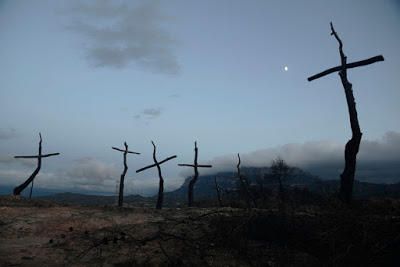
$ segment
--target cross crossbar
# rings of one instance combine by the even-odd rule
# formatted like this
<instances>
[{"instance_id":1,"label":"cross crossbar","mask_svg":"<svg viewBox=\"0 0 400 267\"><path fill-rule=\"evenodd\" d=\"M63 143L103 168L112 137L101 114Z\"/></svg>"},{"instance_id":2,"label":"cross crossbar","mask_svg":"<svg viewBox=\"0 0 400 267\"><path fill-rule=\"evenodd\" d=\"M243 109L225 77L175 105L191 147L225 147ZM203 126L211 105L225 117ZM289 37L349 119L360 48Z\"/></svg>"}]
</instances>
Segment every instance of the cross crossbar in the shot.
<instances>
[{"instance_id":1,"label":"cross crossbar","mask_svg":"<svg viewBox=\"0 0 400 267\"><path fill-rule=\"evenodd\" d=\"M206 165L198 164L197 160L198 154L197 142L195 140L195 153L194 164L178 164L178 166L188 167L197 168L212 168L212 165Z\"/></svg>"},{"instance_id":2,"label":"cross crossbar","mask_svg":"<svg viewBox=\"0 0 400 267\"><path fill-rule=\"evenodd\" d=\"M20 158L28 158L26 159L33 158L44 158L53 156L60 155L60 153L52 153L48 154L41 155L29 156L15 156L13 157L17 159Z\"/></svg>"},{"instance_id":3,"label":"cross crossbar","mask_svg":"<svg viewBox=\"0 0 400 267\"><path fill-rule=\"evenodd\" d=\"M384 57L382 55L378 55L378 56L371 57L371 58L351 63L345 65L345 69L347 69L359 67L371 64L382 61L384 61ZM340 66L338 66L331 68L319 73L312 76L308 77L307 81L312 81L314 80L330 74L334 72L341 71L343 68L341 64Z\"/></svg>"},{"instance_id":4,"label":"cross crossbar","mask_svg":"<svg viewBox=\"0 0 400 267\"><path fill-rule=\"evenodd\" d=\"M178 164L178 166L194 167L207 168L212 168L212 165L202 165L196 164L198 165L190 164Z\"/></svg>"},{"instance_id":5,"label":"cross crossbar","mask_svg":"<svg viewBox=\"0 0 400 267\"><path fill-rule=\"evenodd\" d=\"M161 161L147 166L140 169L136 170L136 173L138 173L150 168L155 167L158 165L160 165L168 161L177 157L178 156L174 155L172 156L167 158Z\"/></svg>"},{"instance_id":6,"label":"cross crossbar","mask_svg":"<svg viewBox=\"0 0 400 267\"><path fill-rule=\"evenodd\" d=\"M112 147L112 149L122 152L127 153L136 154L141 155L139 154L141 153L137 152L126 150L121 149L116 147Z\"/></svg>"}]
</instances>

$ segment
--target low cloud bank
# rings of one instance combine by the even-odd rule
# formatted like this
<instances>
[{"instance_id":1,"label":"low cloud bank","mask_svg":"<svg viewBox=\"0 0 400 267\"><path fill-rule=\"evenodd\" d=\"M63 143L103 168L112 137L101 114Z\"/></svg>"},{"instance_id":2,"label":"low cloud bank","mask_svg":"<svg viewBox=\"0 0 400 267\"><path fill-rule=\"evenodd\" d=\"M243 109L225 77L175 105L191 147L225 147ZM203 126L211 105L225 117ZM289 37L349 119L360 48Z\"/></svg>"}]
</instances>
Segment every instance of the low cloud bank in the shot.
<instances>
[{"instance_id":1,"label":"low cloud bank","mask_svg":"<svg viewBox=\"0 0 400 267\"><path fill-rule=\"evenodd\" d=\"M283 158L290 165L299 167L321 177L323 179L338 179L344 167L344 149L345 143L339 143L328 141L312 141L300 144L294 143L255 151L241 154L242 166L249 166L260 167L269 166L274 159L278 157ZM381 139L372 141L370 140L362 140L358 157L358 163L356 177L358 180L371 182L386 183L400 182L400 133L394 132L387 132ZM207 172L212 173L220 171L233 171L237 163L237 154L232 154L214 158L212 161L213 169Z\"/></svg>"},{"instance_id":2,"label":"low cloud bank","mask_svg":"<svg viewBox=\"0 0 400 267\"><path fill-rule=\"evenodd\" d=\"M70 168L61 169L51 172L52 171L41 170L35 180L35 187L51 189L62 189L66 191L83 192L98 192L117 193L119 186L119 180L122 169L111 163L107 163L91 157L86 157L74 161ZM16 186L23 182L30 176L33 171L26 168L20 170L13 162L4 156L0 164L15 167L4 170L0 169L1 185ZM135 194L148 195L154 193L157 186L154 180L133 178L128 175L125 178L125 194Z\"/></svg>"},{"instance_id":3,"label":"low cloud bank","mask_svg":"<svg viewBox=\"0 0 400 267\"><path fill-rule=\"evenodd\" d=\"M18 136L16 130L13 128L0 128L0 140L7 140L15 138Z\"/></svg>"},{"instance_id":4,"label":"low cloud bank","mask_svg":"<svg viewBox=\"0 0 400 267\"><path fill-rule=\"evenodd\" d=\"M338 179L344 165L344 144L327 141L316 141L299 144L288 144L241 154L242 166L266 167L277 157L283 158L289 165L299 167L323 179ZM87 157L76 160L69 167L50 172L42 169L35 181L35 186L44 188L70 190L85 192L101 192L116 193L122 168L118 164L105 162L94 158ZM360 147L358 166L356 174L357 180L381 183L389 183L400 182L400 133L394 132L388 132L380 140L363 140ZM24 181L32 173L35 162L18 162L10 157L2 156L0 160L0 184L16 186ZM136 194L149 195L155 193L158 185L158 180L139 177L133 173L125 177L125 194ZM213 169L201 169L201 175L209 174L224 171L236 171L237 157L236 153L215 158L208 162L213 165ZM183 178L193 174L189 168L181 173L181 179L173 178L166 180L166 189L172 189L180 186Z\"/></svg>"}]
</instances>

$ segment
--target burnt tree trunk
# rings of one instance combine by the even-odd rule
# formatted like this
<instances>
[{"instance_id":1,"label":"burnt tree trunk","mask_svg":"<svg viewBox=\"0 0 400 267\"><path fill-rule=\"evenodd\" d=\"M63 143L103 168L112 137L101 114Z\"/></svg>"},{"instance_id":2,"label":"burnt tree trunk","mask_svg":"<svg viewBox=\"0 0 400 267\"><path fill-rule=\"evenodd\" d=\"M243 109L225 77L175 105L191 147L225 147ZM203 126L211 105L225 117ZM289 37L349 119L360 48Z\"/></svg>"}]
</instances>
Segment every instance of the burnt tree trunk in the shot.
<instances>
[{"instance_id":1,"label":"burnt tree trunk","mask_svg":"<svg viewBox=\"0 0 400 267\"><path fill-rule=\"evenodd\" d=\"M252 208L251 201L253 201L253 202L256 207L255 203L256 204L254 200L252 200L252 198L249 189L249 185L247 181L241 174L240 166L241 162L240 154L238 152L237 157L238 155L238 161L237 168L238 176L241 186L241 191L244 192L245 196L246 203L248 208L250 209Z\"/></svg>"},{"instance_id":2,"label":"burnt tree trunk","mask_svg":"<svg viewBox=\"0 0 400 267\"><path fill-rule=\"evenodd\" d=\"M350 122L352 133L352 137L347 143L345 147L345 166L343 171L341 175L340 191L340 195L342 199L345 203L349 203L352 201L353 193L353 187L356 168L357 155L358 153L362 135L359 124L356 107L356 103L354 97L352 88L352 84L348 81L347 76L347 58L343 51L343 45L341 40L335 31L331 22L331 35L334 35L339 44L339 49L341 60L341 71L340 69L339 74L344 90L349 114Z\"/></svg>"},{"instance_id":3,"label":"burnt tree trunk","mask_svg":"<svg viewBox=\"0 0 400 267\"><path fill-rule=\"evenodd\" d=\"M123 206L124 188L124 179L128 169L127 163L126 158L127 160L128 146L126 142L124 142L125 150L123 155L123 159L124 169L120 179L119 191L118 206L121 207Z\"/></svg>"},{"instance_id":4,"label":"burnt tree trunk","mask_svg":"<svg viewBox=\"0 0 400 267\"><path fill-rule=\"evenodd\" d=\"M194 186L198 179L199 174L198 169L198 151L197 144L195 141L195 150L194 167L194 171L195 173L192 179L190 180L188 188L188 206L191 207L193 206L194 193Z\"/></svg>"},{"instance_id":5,"label":"burnt tree trunk","mask_svg":"<svg viewBox=\"0 0 400 267\"><path fill-rule=\"evenodd\" d=\"M18 186L14 188L13 193L15 196L19 196L21 193L30 183L33 183L34 177L35 178L39 172L41 168L42 154L42 137L40 133L39 134L39 138L40 136L38 155L37 160L37 166L35 170L31 175L25 182ZM31 188L31 192L30 195L31 197L32 190ZM33 184L32 184L32 188L33 186Z\"/></svg>"},{"instance_id":6,"label":"burnt tree trunk","mask_svg":"<svg viewBox=\"0 0 400 267\"><path fill-rule=\"evenodd\" d=\"M285 203L285 195L282 179L282 174L280 174L278 175L279 187L279 198L282 203Z\"/></svg>"},{"instance_id":7,"label":"burnt tree trunk","mask_svg":"<svg viewBox=\"0 0 400 267\"><path fill-rule=\"evenodd\" d=\"M153 159L157 168L159 177L159 188L157 201L156 205L156 209L162 209L163 203L164 182L164 178L163 180L160 164L157 162L156 155L156 147L154 143L155 142L152 142L153 148Z\"/></svg>"},{"instance_id":8,"label":"burnt tree trunk","mask_svg":"<svg viewBox=\"0 0 400 267\"><path fill-rule=\"evenodd\" d=\"M29 198L30 200L32 197L33 188L34 184L34 180L32 180L30 191Z\"/></svg>"},{"instance_id":9,"label":"burnt tree trunk","mask_svg":"<svg viewBox=\"0 0 400 267\"><path fill-rule=\"evenodd\" d=\"M217 182L217 178L215 175L214 179L215 185L217 196L218 201L219 205L219 207L223 207L222 206L221 191L219 186Z\"/></svg>"}]
</instances>

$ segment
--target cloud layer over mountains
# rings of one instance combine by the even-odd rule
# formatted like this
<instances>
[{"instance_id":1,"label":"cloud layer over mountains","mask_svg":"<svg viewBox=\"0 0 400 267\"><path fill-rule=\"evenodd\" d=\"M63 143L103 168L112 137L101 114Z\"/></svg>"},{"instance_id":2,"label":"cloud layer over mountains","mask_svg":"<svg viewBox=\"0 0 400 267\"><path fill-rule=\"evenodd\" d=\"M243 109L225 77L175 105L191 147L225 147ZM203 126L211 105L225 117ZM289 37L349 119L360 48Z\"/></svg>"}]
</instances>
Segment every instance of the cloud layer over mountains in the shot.
<instances>
[{"instance_id":1,"label":"cloud layer over mountains","mask_svg":"<svg viewBox=\"0 0 400 267\"><path fill-rule=\"evenodd\" d=\"M323 179L338 179L344 165L343 152L344 144L327 141L311 141L300 144L288 144L272 148L262 149L248 153L241 154L242 166L266 167L270 165L272 160L279 156L285 160L289 165L296 166L319 176ZM70 190L115 193L121 170L120 166L113 163L109 163L93 158L86 157L76 160L67 168L60 169L53 171L42 170L34 184L39 187ZM380 140L363 140L361 144L356 178L362 181L386 183L400 182L400 133L394 132L387 132ZM32 172L36 161L19 161L6 156L0 156L0 176L2 185L15 185L24 181ZM145 194L154 193L158 184L156 179L140 179L131 169L126 178L126 194L137 193ZM213 165L213 169L202 169L200 174L209 174L221 171L235 171L237 160L236 154L215 157L214 159L208 162ZM166 186L171 189L180 186L185 177L192 174L192 170L188 169L181 173L181 179L177 179L170 173L166 173Z\"/></svg>"},{"instance_id":2,"label":"cloud layer over mountains","mask_svg":"<svg viewBox=\"0 0 400 267\"><path fill-rule=\"evenodd\" d=\"M338 179L344 165L344 149L345 143L341 144L329 141L311 141L302 144L294 143L271 148L263 149L241 155L243 166L253 166L258 167L265 166L269 166L276 157L281 157L290 165L302 168L324 179ZM391 182L400 182L400 133L394 132L388 132L379 140L362 140L358 157L358 167L356 175L357 179L364 181L388 183ZM237 162L237 156L235 154L218 157L212 160L213 165L219 170L232 170Z\"/></svg>"}]
</instances>

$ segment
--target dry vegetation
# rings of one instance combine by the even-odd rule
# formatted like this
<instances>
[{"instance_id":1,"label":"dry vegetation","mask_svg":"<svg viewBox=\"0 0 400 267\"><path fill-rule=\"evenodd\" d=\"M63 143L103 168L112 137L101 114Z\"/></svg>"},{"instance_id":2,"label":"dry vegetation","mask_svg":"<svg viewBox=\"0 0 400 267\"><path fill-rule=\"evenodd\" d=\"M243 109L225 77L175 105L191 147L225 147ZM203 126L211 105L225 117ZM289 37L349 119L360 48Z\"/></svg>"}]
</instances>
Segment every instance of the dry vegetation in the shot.
<instances>
[{"instance_id":1,"label":"dry vegetation","mask_svg":"<svg viewBox=\"0 0 400 267\"><path fill-rule=\"evenodd\" d=\"M400 201L391 199L356 202L350 207L342 205L339 201L330 200L320 205L305 205L293 207L289 205L276 205L282 208L254 209L232 208L193 208L156 210L152 208L87 207L57 205L45 201L18 199L11 197L0 197L0 266L190 266L366 266L396 266L400 259Z\"/></svg>"}]
</instances>

